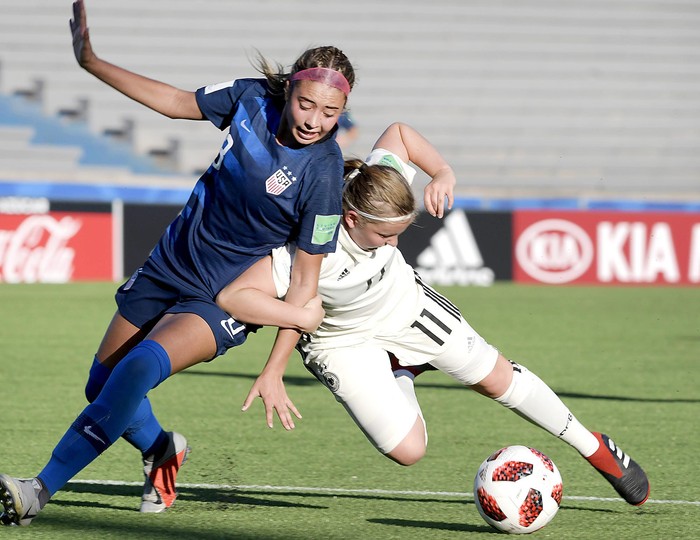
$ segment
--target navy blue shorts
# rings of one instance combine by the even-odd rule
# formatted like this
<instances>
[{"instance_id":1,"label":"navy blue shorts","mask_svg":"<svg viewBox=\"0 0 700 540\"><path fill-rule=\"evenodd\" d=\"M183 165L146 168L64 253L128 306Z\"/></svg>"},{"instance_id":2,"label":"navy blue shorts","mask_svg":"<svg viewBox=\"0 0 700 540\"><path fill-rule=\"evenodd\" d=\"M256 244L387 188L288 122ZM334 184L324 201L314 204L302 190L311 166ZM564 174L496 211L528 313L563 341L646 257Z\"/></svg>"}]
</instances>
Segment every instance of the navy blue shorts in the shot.
<instances>
[{"instance_id":1,"label":"navy blue shorts","mask_svg":"<svg viewBox=\"0 0 700 540\"><path fill-rule=\"evenodd\" d=\"M260 326L248 326L234 319L217 305L215 300L196 290L163 280L150 269L148 264L135 272L128 281L118 289L115 297L119 312L129 322L139 328L148 331L167 313L192 313L201 317L209 326L215 338L217 350L215 357L223 354L229 349L245 343L249 332L255 332Z\"/></svg>"}]
</instances>

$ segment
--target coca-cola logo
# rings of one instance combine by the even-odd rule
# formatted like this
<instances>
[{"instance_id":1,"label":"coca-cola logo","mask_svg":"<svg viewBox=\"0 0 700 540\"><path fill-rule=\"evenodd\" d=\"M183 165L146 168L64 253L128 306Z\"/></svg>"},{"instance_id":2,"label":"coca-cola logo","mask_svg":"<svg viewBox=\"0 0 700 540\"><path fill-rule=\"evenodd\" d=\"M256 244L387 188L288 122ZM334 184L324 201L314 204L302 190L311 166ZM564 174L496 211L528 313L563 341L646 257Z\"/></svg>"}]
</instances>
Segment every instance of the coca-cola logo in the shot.
<instances>
[{"instance_id":1,"label":"coca-cola logo","mask_svg":"<svg viewBox=\"0 0 700 540\"><path fill-rule=\"evenodd\" d=\"M594 255L594 248L593 243L588 235L581 227L567 220L555 219L547 219L536 222L523 231L516 243L515 254L518 263L523 270L533 278L544 283L559 284L570 282L578 278L585 273L592 263Z\"/></svg>"},{"instance_id":2,"label":"coca-cola logo","mask_svg":"<svg viewBox=\"0 0 700 540\"><path fill-rule=\"evenodd\" d=\"M57 219L50 215L32 215L23 220L14 230L0 230L0 280L10 283L29 283L40 282L61 283L69 281L73 273L75 254L75 250L66 244L77 234L81 227L81 220L68 216Z\"/></svg>"}]
</instances>

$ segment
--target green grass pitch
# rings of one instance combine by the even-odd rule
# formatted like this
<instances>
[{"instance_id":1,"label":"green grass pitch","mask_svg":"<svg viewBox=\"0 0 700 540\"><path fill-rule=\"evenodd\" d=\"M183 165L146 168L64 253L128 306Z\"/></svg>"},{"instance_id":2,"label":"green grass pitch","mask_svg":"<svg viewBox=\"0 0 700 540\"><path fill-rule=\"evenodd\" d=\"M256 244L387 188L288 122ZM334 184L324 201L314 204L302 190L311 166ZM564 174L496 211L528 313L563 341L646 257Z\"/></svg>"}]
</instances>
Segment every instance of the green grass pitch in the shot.
<instances>
[{"instance_id":1,"label":"green grass pitch","mask_svg":"<svg viewBox=\"0 0 700 540\"><path fill-rule=\"evenodd\" d=\"M252 539L439 539L494 538L492 529L478 517L471 493L473 476L479 463L494 450L511 443L533 446L548 454L558 466L564 479L564 498L558 515L536 538L579 539L602 538L628 539L697 538L700 530L700 485L695 452L700 446L697 416L700 397L700 288L664 288L546 287L499 284L490 288L442 288L462 310L469 323L508 357L527 366L548 382L586 426L609 434L648 471L652 488L650 501L639 509L623 503L609 485L569 447L487 399L460 387L442 373L428 372L416 381L430 436L427 456L415 466L402 468L377 453L329 393L293 358L286 379L289 394L304 416L293 432L267 428L259 400L246 414L240 411L243 399L264 362L274 333L266 328L223 357L175 376L151 393L155 409L164 426L187 435L193 453L179 475L180 495L174 507L160 515L139 515L141 474L139 454L120 440L57 495L29 528L1 530L2 538ZM0 402L2 406L0 471L21 477L34 476L45 464L55 443L85 404L83 390L90 361L114 310L112 282L62 285L0 285Z\"/></svg>"}]
</instances>

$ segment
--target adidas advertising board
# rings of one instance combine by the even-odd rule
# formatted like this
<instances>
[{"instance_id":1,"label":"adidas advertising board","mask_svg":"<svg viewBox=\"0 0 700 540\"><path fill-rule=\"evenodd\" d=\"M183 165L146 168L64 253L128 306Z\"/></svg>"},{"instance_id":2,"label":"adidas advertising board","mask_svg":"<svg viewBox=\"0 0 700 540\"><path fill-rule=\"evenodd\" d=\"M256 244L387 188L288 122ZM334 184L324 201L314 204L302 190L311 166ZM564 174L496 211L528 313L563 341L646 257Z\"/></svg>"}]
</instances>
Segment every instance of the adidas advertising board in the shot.
<instances>
[{"instance_id":1,"label":"adidas advertising board","mask_svg":"<svg viewBox=\"0 0 700 540\"><path fill-rule=\"evenodd\" d=\"M473 212L456 209L447 213L442 220L421 212L415 224L402 235L399 241L399 246L407 262L413 266L425 282L434 285L466 285L489 286L496 280L511 280L511 214L503 212Z\"/></svg>"}]
</instances>

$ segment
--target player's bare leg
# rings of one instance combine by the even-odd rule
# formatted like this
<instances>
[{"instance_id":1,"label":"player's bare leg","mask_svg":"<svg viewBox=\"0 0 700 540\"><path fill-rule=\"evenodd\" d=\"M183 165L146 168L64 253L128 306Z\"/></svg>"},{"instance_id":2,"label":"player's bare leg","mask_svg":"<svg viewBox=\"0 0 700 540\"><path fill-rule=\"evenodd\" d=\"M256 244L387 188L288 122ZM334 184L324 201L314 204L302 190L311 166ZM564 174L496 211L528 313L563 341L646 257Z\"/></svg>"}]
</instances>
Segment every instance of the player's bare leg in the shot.
<instances>
[{"instance_id":1,"label":"player's bare leg","mask_svg":"<svg viewBox=\"0 0 700 540\"><path fill-rule=\"evenodd\" d=\"M402 366L394 354L389 352L390 365L397 384L404 395L417 411L416 422L403 440L393 449L385 455L400 465L409 466L414 464L424 457L426 451L428 435L421 409L415 393L414 380L416 376L427 370L436 370L428 364L421 366Z\"/></svg>"},{"instance_id":2,"label":"player's bare leg","mask_svg":"<svg viewBox=\"0 0 700 540\"><path fill-rule=\"evenodd\" d=\"M116 312L111 321L99 347L96 355L98 360L109 368L113 368L133 347L144 339L147 332L140 329L132 324L117 312Z\"/></svg>"},{"instance_id":3,"label":"player's bare leg","mask_svg":"<svg viewBox=\"0 0 700 540\"><path fill-rule=\"evenodd\" d=\"M426 432L423 420L421 416L417 416L415 424L403 440L391 451L385 454L388 457L400 465L409 466L414 464L424 457L426 450Z\"/></svg>"}]
</instances>

